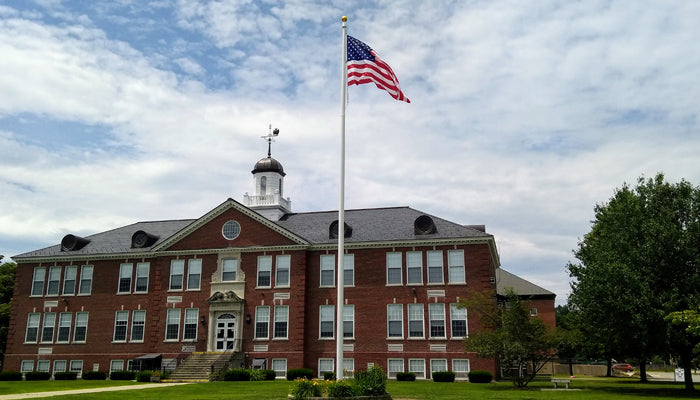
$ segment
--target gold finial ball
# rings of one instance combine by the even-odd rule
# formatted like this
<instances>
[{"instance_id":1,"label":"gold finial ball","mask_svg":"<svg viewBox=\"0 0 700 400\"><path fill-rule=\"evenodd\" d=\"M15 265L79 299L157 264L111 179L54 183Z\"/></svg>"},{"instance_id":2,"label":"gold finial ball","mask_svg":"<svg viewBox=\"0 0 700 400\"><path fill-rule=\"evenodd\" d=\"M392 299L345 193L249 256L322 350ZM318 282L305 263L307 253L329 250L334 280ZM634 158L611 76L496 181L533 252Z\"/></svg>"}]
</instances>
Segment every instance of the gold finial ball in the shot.
<instances>
[{"instance_id":1,"label":"gold finial ball","mask_svg":"<svg viewBox=\"0 0 700 400\"><path fill-rule=\"evenodd\" d=\"M346 22L347 20L347 16L343 16L342 19L343 22Z\"/></svg>"}]
</instances>

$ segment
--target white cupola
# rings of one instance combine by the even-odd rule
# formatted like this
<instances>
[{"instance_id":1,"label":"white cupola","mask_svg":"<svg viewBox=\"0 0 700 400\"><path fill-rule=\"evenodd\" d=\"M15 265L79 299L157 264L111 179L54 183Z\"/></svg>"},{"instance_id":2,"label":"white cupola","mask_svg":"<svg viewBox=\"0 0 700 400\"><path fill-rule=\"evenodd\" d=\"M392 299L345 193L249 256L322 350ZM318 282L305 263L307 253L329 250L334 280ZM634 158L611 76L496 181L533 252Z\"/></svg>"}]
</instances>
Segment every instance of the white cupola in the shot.
<instances>
[{"instance_id":1,"label":"white cupola","mask_svg":"<svg viewBox=\"0 0 700 400\"><path fill-rule=\"evenodd\" d=\"M274 129L271 133L263 137L268 143L268 156L258 161L251 172L254 179L254 195L244 194L244 204L270 220L276 221L286 214L291 212L291 202L289 198L285 199L283 196L283 185L285 173L280 162L271 157L271 143L279 133L279 129Z\"/></svg>"}]
</instances>

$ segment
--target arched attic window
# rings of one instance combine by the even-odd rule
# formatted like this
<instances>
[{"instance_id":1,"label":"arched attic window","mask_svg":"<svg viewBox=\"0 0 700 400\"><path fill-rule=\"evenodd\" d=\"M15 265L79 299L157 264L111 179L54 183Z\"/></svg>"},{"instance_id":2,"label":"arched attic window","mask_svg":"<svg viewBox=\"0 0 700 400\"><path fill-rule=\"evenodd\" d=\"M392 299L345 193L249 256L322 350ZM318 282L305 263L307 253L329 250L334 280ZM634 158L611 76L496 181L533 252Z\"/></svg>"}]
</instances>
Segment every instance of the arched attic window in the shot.
<instances>
[{"instance_id":1,"label":"arched attic window","mask_svg":"<svg viewBox=\"0 0 700 400\"><path fill-rule=\"evenodd\" d=\"M432 218L426 215L420 215L414 222L414 235L424 235L437 233L437 229L435 224Z\"/></svg>"}]
</instances>

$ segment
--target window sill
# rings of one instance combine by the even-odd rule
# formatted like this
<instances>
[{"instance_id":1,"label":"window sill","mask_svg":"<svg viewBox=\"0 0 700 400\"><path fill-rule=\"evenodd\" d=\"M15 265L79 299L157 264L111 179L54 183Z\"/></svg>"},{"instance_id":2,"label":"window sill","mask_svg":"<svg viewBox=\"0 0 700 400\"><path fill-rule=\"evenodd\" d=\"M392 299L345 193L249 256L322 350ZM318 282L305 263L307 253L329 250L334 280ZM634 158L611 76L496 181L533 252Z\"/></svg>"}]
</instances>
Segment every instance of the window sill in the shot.
<instances>
[{"instance_id":1,"label":"window sill","mask_svg":"<svg viewBox=\"0 0 700 400\"><path fill-rule=\"evenodd\" d=\"M269 341L270 339L266 337L264 338L254 338L253 341L256 342Z\"/></svg>"},{"instance_id":2,"label":"window sill","mask_svg":"<svg viewBox=\"0 0 700 400\"><path fill-rule=\"evenodd\" d=\"M201 288L196 288L198 289L187 289L184 291L191 292L200 292L201 290Z\"/></svg>"},{"instance_id":3,"label":"window sill","mask_svg":"<svg viewBox=\"0 0 700 400\"><path fill-rule=\"evenodd\" d=\"M431 337L427 340L440 341L446 341L448 340L447 337Z\"/></svg>"},{"instance_id":4,"label":"window sill","mask_svg":"<svg viewBox=\"0 0 700 400\"><path fill-rule=\"evenodd\" d=\"M287 337L283 337L285 338L273 338L272 341L289 341L289 338Z\"/></svg>"},{"instance_id":5,"label":"window sill","mask_svg":"<svg viewBox=\"0 0 700 400\"><path fill-rule=\"evenodd\" d=\"M126 340L122 341L114 341L114 340L110 343L115 344L125 344L127 343Z\"/></svg>"},{"instance_id":6,"label":"window sill","mask_svg":"<svg viewBox=\"0 0 700 400\"><path fill-rule=\"evenodd\" d=\"M454 286L461 285L467 285L467 283L465 282L449 282L448 285L456 285Z\"/></svg>"},{"instance_id":7,"label":"window sill","mask_svg":"<svg viewBox=\"0 0 700 400\"><path fill-rule=\"evenodd\" d=\"M331 341L336 339L333 337L319 337L318 340L327 341Z\"/></svg>"},{"instance_id":8,"label":"window sill","mask_svg":"<svg viewBox=\"0 0 700 400\"><path fill-rule=\"evenodd\" d=\"M183 292L183 289L168 289L167 291L168 293L175 292Z\"/></svg>"},{"instance_id":9,"label":"window sill","mask_svg":"<svg viewBox=\"0 0 700 400\"><path fill-rule=\"evenodd\" d=\"M421 337L409 337L408 340L413 340L417 341L421 340L425 340L427 339L423 336Z\"/></svg>"},{"instance_id":10,"label":"window sill","mask_svg":"<svg viewBox=\"0 0 700 400\"><path fill-rule=\"evenodd\" d=\"M393 341L400 341L404 340L404 337L386 337L386 340Z\"/></svg>"},{"instance_id":11,"label":"window sill","mask_svg":"<svg viewBox=\"0 0 700 400\"><path fill-rule=\"evenodd\" d=\"M259 290L260 289L270 289L273 287L269 286L257 286L253 289Z\"/></svg>"}]
</instances>

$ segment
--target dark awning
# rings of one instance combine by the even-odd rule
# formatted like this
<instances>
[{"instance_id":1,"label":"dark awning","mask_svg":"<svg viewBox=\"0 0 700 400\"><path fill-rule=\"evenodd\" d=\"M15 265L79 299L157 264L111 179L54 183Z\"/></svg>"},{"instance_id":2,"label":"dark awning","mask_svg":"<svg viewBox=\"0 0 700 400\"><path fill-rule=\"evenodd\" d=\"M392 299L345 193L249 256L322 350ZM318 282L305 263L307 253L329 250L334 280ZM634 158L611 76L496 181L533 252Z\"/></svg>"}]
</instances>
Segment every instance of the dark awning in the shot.
<instances>
[{"instance_id":1,"label":"dark awning","mask_svg":"<svg viewBox=\"0 0 700 400\"><path fill-rule=\"evenodd\" d=\"M145 354L138 357L134 358L134 360L151 360L159 358L163 355L159 354Z\"/></svg>"}]
</instances>

